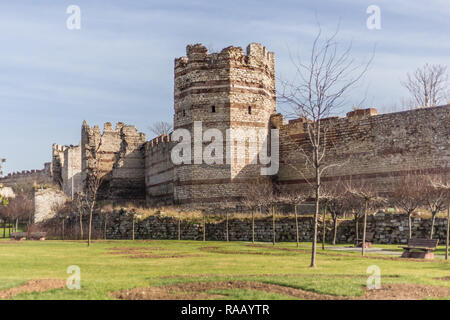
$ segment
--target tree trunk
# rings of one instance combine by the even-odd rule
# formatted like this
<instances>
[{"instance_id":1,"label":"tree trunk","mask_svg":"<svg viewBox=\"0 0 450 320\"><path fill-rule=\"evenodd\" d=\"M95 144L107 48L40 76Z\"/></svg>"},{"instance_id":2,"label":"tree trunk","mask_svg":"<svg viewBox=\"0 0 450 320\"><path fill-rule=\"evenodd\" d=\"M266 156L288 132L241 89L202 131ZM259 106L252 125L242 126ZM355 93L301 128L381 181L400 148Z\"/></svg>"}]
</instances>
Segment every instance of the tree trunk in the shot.
<instances>
[{"instance_id":1,"label":"tree trunk","mask_svg":"<svg viewBox=\"0 0 450 320\"><path fill-rule=\"evenodd\" d=\"M333 239L332 244L335 245L336 245L337 231L337 216L333 216Z\"/></svg>"},{"instance_id":2,"label":"tree trunk","mask_svg":"<svg viewBox=\"0 0 450 320\"><path fill-rule=\"evenodd\" d=\"M66 220L62 219L62 239L64 242L65 234L64 236L65 230L64 232L65 224L64 226L65 222L65 221Z\"/></svg>"},{"instance_id":3,"label":"tree trunk","mask_svg":"<svg viewBox=\"0 0 450 320\"><path fill-rule=\"evenodd\" d=\"M313 226L313 232L312 249L311 262L310 267L315 267L316 265L317 240L318 226L317 227L320 207L320 179L319 170L318 166L316 166L315 171L315 180L316 178L315 185L315 206ZM317 160L317 156L316 154L316 158Z\"/></svg>"},{"instance_id":4,"label":"tree trunk","mask_svg":"<svg viewBox=\"0 0 450 320\"><path fill-rule=\"evenodd\" d=\"M450 200L449 202L447 216L447 223L446 240L446 247L445 260L448 260L449 254L449 245L450 223Z\"/></svg>"},{"instance_id":5,"label":"tree trunk","mask_svg":"<svg viewBox=\"0 0 450 320\"><path fill-rule=\"evenodd\" d=\"M135 238L135 217L133 214L132 219L132 239L134 242Z\"/></svg>"},{"instance_id":6,"label":"tree trunk","mask_svg":"<svg viewBox=\"0 0 450 320\"><path fill-rule=\"evenodd\" d=\"M365 248L366 242L365 244L366 239L366 235L367 221L368 201L366 199L364 214L363 231L362 248L362 256L366 255L365 254Z\"/></svg>"},{"instance_id":7,"label":"tree trunk","mask_svg":"<svg viewBox=\"0 0 450 320\"><path fill-rule=\"evenodd\" d=\"M323 213L323 220L322 237L322 250L325 250L326 233L326 216L327 206L325 205Z\"/></svg>"},{"instance_id":8,"label":"tree trunk","mask_svg":"<svg viewBox=\"0 0 450 320\"><path fill-rule=\"evenodd\" d=\"M430 233L430 239L433 239L434 232L435 220L435 219L437 212L436 213L432 213L432 221Z\"/></svg>"},{"instance_id":9,"label":"tree trunk","mask_svg":"<svg viewBox=\"0 0 450 320\"><path fill-rule=\"evenodd\" d=\"M355 216L355 231L356 243L358 243L359 239L359 225L358 216Z\"/></svg>"},{"instance_id":10,"label":"tree trunk","mask_svg":"<svg viewBox=\"0 0 450 320\"><path fill-rule=\"evenodd\" d=\"M81 209L79 213L79 217L80 233L80 240L83 240L83 229L82 220L82 216Z\"/></svg>"},{"instance_id":11,"label":"tree trunk","mask_svg":"<svg viewBox=\"0 0 450 320\"><path fill-rule=\"evenodd\" d=\"M6 238L6 218L4 218L3 221L3 238Z\"/></svg>"},{"instance_id":12,"label":"tree trunk","mask_svg":"<svg viewBox=\"0 0 450 320\"><path fill-rule=\"evenodd\" d=\"M273 244L275 247L276 238L275 221L275 209L273 204L272 207L272 219L273 235Z\"/></svg>"},{"instance_id":13,"label":"tree trunk","mask_svg":"<svg viewBox=\"0 0 450 320\"><path fill-rule=\"evenodd\" d=\"M226 241L229 242L229 223L228 216L228 212L226 212Z\"/></svg>"},{"instance_id":14,"label":"tree trunk","mask_svg":"<svg viewBox=\"0 0 450 320\"><path fill-rule=\"evenodd\" d=\"M181 240L181 214L178 218L178 240Z\"/></svg>"},{"instance_id":15,"label":"tree trunk","mask_svg":"<svg viewBox=\"0 0 450 320\"><path fill-rule=\"evenodd\" d=\"M206 241L206 218L204 215L203 220L203 241Z\"/></svg>"},{"instance_id":16,"label":"tree trunk","mask_svg":"<svg viewBox=\"0 0 450 320\"><path fill-rule=\"evenodd\" d=\"M296 228L296 245L298 249L299 246L299 229L298 218L297 205L294 205L295 218Z\"/></svg>"},{"instance_id":17,"label":"tree trunk","mask_svg":"<svg viewBox=\"0 0 450 320\"><path fill-rule=\"evenodd\" d=\"M252 241L253 245L255 241L255 223L254 214L254 210L252 210Z\"/></svg>"},{"instance_id":18,"label":"tree trunk","mask_svg":"<svg viewBox=\"0 0 450 320\"><path fill-rule=\"evenodd\" d=\"M107 215L105 212L104 217L104 240L108 239L107 238Z\"/></svg>"},{"instance_id":19,"label":"tree trunk","mask_svg":"<svg viewBox=\"0 0 450 320\"><path fill-rule=\"evenodd\" d=\"M15 228L15 232L19 231L18 230L18 220L20 219L16 218Z\"/></svg>"},{"instance_id":20,"label":"tree trunk","mask_svg":"<svg viewBox=\"0 0 450 320\"><path fill-rule=\"evenodd\" d=\"M88 247L90 246L91 242L91 236L92 224L93 208L94 204L92 204L89 211L89 222L88 239Z\"/></svg>"},{"instance_id":21,"label":"tree trunk","mask_svg":"<svg viewBox=\"0 0 450 320\"><path fill-rule=\"evenodd\" d=\"M412 216L411 218L412 213L408 213L408 220L409 234L409 239L408 237L409 241L412 237Z\"/></svg>"}]
</instances>

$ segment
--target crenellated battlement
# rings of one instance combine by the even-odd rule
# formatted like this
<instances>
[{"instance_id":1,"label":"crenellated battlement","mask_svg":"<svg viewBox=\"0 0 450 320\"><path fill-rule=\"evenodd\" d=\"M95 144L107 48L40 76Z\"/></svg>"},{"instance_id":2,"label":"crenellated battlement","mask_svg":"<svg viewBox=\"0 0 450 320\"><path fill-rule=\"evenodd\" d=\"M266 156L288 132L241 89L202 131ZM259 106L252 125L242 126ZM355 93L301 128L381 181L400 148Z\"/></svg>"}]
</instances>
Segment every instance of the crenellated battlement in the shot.
<instances>
[{"instance_id":1,"label":"crenellated battlement","mask_svg":"<svg viewBox=\"0 0 450 320\"><path fill-rule=\"evenodd\" d=\"M35 169L31 170L26 170L14 172L8 174L4 176L0 177L0 183L5 186L12 186L18 184L47 184L51 183L51 163L44 163L44 169L38 170Z\"/></svg>"},{"instance_id":2,"label":"crenellated battlement","mask_svg":"<svg viewBox=\"0 0 450 320\"><path fill-rule=\"evenodd\" d=\"M145 144L145 151L148 151L154 149L159 149L165 147L166 147L170 144L171 140L171 136L169 135L163 134L150 140Z\"/></svg>"},{"instance_id":3,"label":"crenellated battlement","mask_svg":"<svg viewBox=\"0 0 450 320\"><path fill-rule=\"evenodd\" d=\"M2 177L0 177L0 181L3 179L14 178L18 178L27 176L35 174L45 173L45 169L40 170L36 169L31 169L33 170L25 170L13 172L6 175Z\"/></svg>"},{"instance_id":4,"label":"crenellated battlement","mask_svg":"<svg viewBox=\"0 0 450 320\"><path fill-rule=\"evenodd\" d=\"M281 130L288 133L290 135L300 134L305 132L307 122L310 121L305 118L301 118L291 119L287 122L281 113L272 115L270 120L273 127ZM334 122L345 121L350 121L354 122L363 121L369 118L374 116L378 116L378 111L374 108L369 108L365 109L356 109L346 114L346 117L333 116L321 119L323 123L334 121Z\"/></svg>"},{"instance_id":5,"label":"crenellated battlement","mask_svg":"<svg viewBox=\"0 0 450 320\"><path fill-rule=\"evenodd\" d=\"M175 72L176 72L191 65L196 66L202 64L211 68L224 66L231 63L249 67L257 65L265 66L273 70L275 61L274 54L273 52L268 51L266 47L258 43L251 43L246 47L246 52L240 47L229 46L223 49L218 53L209 53L206 47L201 44L188 45L186 48L186 56L175 59Z\"/></svg>"}]
</instances>

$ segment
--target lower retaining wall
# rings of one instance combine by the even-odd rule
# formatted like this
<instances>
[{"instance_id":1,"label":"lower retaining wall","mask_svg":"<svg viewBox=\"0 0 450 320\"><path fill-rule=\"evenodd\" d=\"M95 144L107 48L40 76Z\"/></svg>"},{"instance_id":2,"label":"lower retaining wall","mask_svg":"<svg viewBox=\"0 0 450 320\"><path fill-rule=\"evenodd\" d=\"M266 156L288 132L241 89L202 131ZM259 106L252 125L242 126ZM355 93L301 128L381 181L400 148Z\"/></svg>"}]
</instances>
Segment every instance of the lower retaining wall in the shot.
<instances>
[{"instance_id":1,"label":"lower retaining wall","mask_svg":"<svg viewBox=\"0 0 450 320\"><path fill-rule=\"evenodd\" d=\"M408 238L408 220L406 215L378 213L374 216L368 216L367 232L374 232L374 243L387 244L406 243ZM174 217L160 216L150 216L140 221L135 221L135 239L178 239L178 220ZM121 210L107 214L107 229L106 233L108 239L132 239L132 216ZM251 241L251 220L249 216L249 219L229 219L229 241ZM276 241L295 241L295 218L279 217L276 222ZM203 223L199 221L193 221L181 220L181 240L203 240ZM255 219L255 241L272 241L272 216ZM350 243L355 241L355 222L351 220L343 220L338 222L337 242ZM224 220L220 222L206 222L206 240L226 241L226 224ZM431 226L431 219L413 218L413 237L428 238ZM299 217L299 227L300 241L312 241L312 217ZM436 218L434 238L439 238L441 243L445 243L446 219ZM98 231L104 228L104 215L95 215L94 220L94 228ZM331 241L332 235L332 222L327 220L326 229L326 235L327 241ZM322 238L322 225L319 221L319 242ZM362 231L362 221L359 225L360 239Z\"/></svg>"}]
</instances>

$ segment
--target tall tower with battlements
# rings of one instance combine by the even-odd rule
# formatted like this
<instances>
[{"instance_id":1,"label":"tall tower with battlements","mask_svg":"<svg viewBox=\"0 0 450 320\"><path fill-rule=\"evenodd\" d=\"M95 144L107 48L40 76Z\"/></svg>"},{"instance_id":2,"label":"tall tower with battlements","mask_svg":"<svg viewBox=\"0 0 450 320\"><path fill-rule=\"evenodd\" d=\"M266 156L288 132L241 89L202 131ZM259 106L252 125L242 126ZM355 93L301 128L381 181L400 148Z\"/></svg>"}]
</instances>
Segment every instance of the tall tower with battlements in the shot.
<instances>
[{"instance_id":1,"label":"tall tower with battlements","mask_svg":"<svg viewBox=\"0 0 450 320\"><path fill-rule=\"evenodd\" d=\"M200 124L203 135L209 129L216 129L216 133L220 131L223 137L223 152L222 163L209 164L204 161L200 164L193 159L199 155L193 150L203 144L203 158L207 157L208 151L204 148L215 139L207 135L200 142L196 140L197 145L192 147L192 164L183 164L174 166L174 201L182 204L191 203L197 206L203 204L238 201L242 197L245 186L260 175L260 165L257 160L257 153L263 141L255 138L258 134L267 138L267 133L270 127L270 116L276 112L275 74L274 67L274 54L260 44L251 43L245 52L239 47L230 46L217 53L208 53L206 47L200 44L188 45L185 57L175 59L174 113L174 129L184 128L189 130L194 141L194 126L198 129Z\"/></svg>"}]
</instances>

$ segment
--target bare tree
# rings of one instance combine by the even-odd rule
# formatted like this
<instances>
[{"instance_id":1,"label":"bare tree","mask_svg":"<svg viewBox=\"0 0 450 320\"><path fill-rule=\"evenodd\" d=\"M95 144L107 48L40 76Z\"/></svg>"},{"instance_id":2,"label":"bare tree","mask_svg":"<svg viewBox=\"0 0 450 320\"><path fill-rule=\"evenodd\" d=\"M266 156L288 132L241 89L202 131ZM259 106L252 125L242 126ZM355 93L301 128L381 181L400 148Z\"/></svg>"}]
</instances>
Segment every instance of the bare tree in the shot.
<instances>
[{"instance_id":1,"label":"bare tree","mask_svg":"<svg viewBox=\"0 0 450 320\"><path fill-rule=\"evenodd\" d=\"M299 246L299 232L298 211L298 205L302 204L303 203L309 198L310 198L310 193L306 190L303 189L299 190L294 189L281 196L279 201L287 203L292 205L294 209L295 222L296 228L296 244L298 248Z\"/></svg>"},{"instance_id":2,"label":"bare tree","mask_svg":"<svg viewBox=\"0 0 450 320\"><path fill-rule=\"evenodd\" d=\"M425 188L424 195L429 209L432 216L432 220L429 238L433 239L435 223L436 216L438 213L446 210L449 204L448 197L448 192L444 187L437 187L441 185L443 186L447 184L446 177L439 175L431 175L426 178L429 182L428 186Z\"/></svg>"},{"instance_id":3,"label":"bare tree","mask_svg":"<svg viewBox=\"0 0 450 320\"><path fill-rule=\"evenodd\" d=\"M352 196L362 201L364 207L362 208L364 214L363 227L362 250L362 256L366 255L365 254L366 235L367 223L367 217L370 209L374 209L378 207L382 203L387 202L385 198L380 196L375 188L370 184L364 181L361 181L358 183L349 184L347 188L347 192Z\"/></svg>"},{"instance_id":4,"label":"bare tree","mask_svg":"<svg viewBox=\"0 0 450 320\"><path fill-rule=\"evenodd\" d=\"M337 236L337 228L338 218L343 215L346 209L347 203L348 202L346 197L345 188L344 184L340 181L328 183L325 187L325 192L327 200L326 207L327 210L330 214L333 221L333 231L332 244L335 245Z\"/></svg>"},{"instance_id":5,"label":"bare tree","mask_svg":"<svg viewBox=\"0 0 450 320\"><path fill-rule=\"evenodd\" d=\"M0 193L0 206L6 206L8 203L8 201L6 197ZM6 160L4 158L0 158L0 176L3 175L2 166L2 162L3 164ZM0 189L4 186L0 185Z\"/></svg>"},{"instance_id":6,"label":"bare tree","mask_svg":"<svg viewBox=\"0 0 450 320\"><path fill-rule=\"evenodd\" d=\"M366 72L371 60L363 64L357 64L351 56L351 44L345 48L341 50L336 39L337 32L331 36L322 40L320 31L314 41L309 59L305 64L299 58L292 60L296 72L296 78L293 82L282 81L282 93L279 99L290 106L295 116L305 119L306 144L298 147L303 154L306 166L312 171L313 181L310 182L314 189L315 205L311 262L310 267L316 267L317 227L318 217L320 208L321 190L321 178L328 169L339 164L335 163L326 163L326 157L330 150L331 145L327 139L327 134L331 125L331 121L322 120L335 114L346 102L346 95L361 79Z\"/></svg>"},{"instance_id":7,"label":"bare tree","mask_svg":"<svg viewBox=\"0 0 450 320\"><path fill-rule=\"evenodd\" d=\"M72 211L73 206L71 202L64 202L66 203L55 204L53 208L54 212L56 212L55 218L61 221L61 239L65 241L65 223L66 221L69 217Z\"/></svg>"},{"instance_id":8,"label":"bare tree","mask_svg":"<svg viewBox=\"0 0 450 320\"><path fill-rule=\"evenodd\" d=\"M90 158L88 160L88 165L86 169L85 182L84 180L85 194L85 198L87 206L89 217L88 240L88 248L91 244L92 226L92 222L93 214L97 201L99 190L106 177L103 172L101 168L100 150L102 146L102 139L94 146L86 146L86 147L90 154Z\"/></svg>"},{"instance_id":9,"label":"bare tree","mask_svg":"<svg viewBox=\"0 0 450 320\"><path fill-rule=\"evenodd\" d=\"M449 252L450 232L450 183L447 181L445 184L441 181L432 181L431 183L433 188L442 190L443 191L447 194L447 203L448 201L447 208L447 221L446 240L446 247L445 260L448 260L449 256Z\"/></svg>"},{"instance_id":10,"label":"bare tree","mask_svg":"<svg viewBox=\"0 0 450 320\"><path fill-rule=\"evenodd\" d=\"M167 135L172 131L173 127L171 123L164 121L156 121L158 122L154 122L149 128L150 131L157 136L166 135Z\"/></svg>"},{"instance_id":11,"label":"bare tree","mask_svg":"<svg viewBox=\"0 0 450 320\"><path fill-rule=\"evenodd\" d=\"M447 66L437 64L435 65L431 65L427 63L422 67L415 70L412 74L408 73L406 81L402 82L402 84L410 93L411 97L418 107L430 107L435 106L443 102L448 102L444 100L449 97L447 91L448 81Z\"/></svg>"},{"instance_id":12,"label":"bare tree","mask_svg":"<svg viewBox=\"0 0 450 320\"><path fill-rule=\"evenodd\" d=\"M389 181L392 187L392 193L390 198L395 206L403 210L408 216L409 238L410 240L412 237L412 215L420 206L424 204L424 183L425 179L423 175L419 172L412 172L400 177L392 177Z\"/></svg>"},{"instance_id":13,"label":"bare tree","mask_svg":"<svg viewBox=\"0 0 450 320\"><path fill-rule=\"evenodd\" d=\"M242 201L245 206L251 210L252 228L252 243L256 242L255 241L255 211L259 210L261 214L262 208L267 207L269 202L268 201L267 194L271 194L273 192L271 183L269 180L262 177L258 177L255 181L246 185L246 193L242 196Z\"/></svg>"},{"instance_id":14,"label":"bare tree","mask_svg":"<svg viewBox=\"0 0 450 320\"><path fill-rule=\"evenodd\" d=\"M79 223L79 236L80 240L83 240L84 236L83 229L83 217L86 211L88 206L87 202L87 198L85 194L81 192L77 192L74 196L74 200L72 201L72 205L73 211L78 213Z\"/></svg>"}]
</instances>

